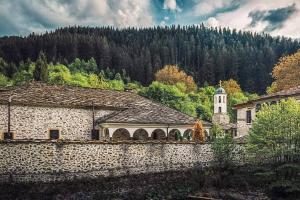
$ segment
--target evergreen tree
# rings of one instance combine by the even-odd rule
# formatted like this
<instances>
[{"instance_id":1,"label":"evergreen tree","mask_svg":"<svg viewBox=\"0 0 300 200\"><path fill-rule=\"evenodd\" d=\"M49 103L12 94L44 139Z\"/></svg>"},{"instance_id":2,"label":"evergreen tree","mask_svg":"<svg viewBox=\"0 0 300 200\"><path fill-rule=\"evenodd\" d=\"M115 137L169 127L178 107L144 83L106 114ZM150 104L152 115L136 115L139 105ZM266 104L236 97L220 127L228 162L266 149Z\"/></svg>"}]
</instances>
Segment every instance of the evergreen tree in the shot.
<instances>
[{"instance_id":1,"label":"evergreen tree","mask_svg":"<svg viewBox=\"0 0 300 200\"><path fill-rule=\"evenodd\" d=\"M35 71L34 69L33 76L34 80L38 81L47 82L48 80L48 66L46 56L44 53L44 52L41 51L39 54L39 56L36 62Z\"/></svg>"}]
</instances>

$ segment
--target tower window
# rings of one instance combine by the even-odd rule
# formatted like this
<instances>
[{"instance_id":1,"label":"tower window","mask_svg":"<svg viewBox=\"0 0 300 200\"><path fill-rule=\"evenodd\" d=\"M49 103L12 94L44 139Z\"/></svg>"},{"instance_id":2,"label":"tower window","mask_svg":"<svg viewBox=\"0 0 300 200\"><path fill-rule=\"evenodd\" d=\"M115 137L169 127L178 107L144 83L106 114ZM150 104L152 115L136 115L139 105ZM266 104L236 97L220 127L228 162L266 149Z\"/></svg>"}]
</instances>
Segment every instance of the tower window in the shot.
<instances>
[{"instance_id":1,"label":"tower window","mask_svg":"<svg viewBox=\"0 0 300 200\"><path fill-rule=\"evenodd\" d=\"M223 96L223 103L225 103L225 96Z\"/></svg>"},{"instance_id":2,"label":"tower window","mask_svg":"<svg viewBox=\"0 0 300 200\"><path fill-rule=\"evenodd\" d=\"M221 96L219 96L219 103L221 103Z\"/></svg>"},{"instance_id":3,"label":"tower window","mask_svg":"<svg viewBox=\"0 0 300 200\"><path fill-rule=\"evenodd\" d=\"M55 129L53 129L49 131L49 134L50 140L55 140L59 139L59 130Z\"/></svg>"},{"instance_id":4,"label":"tower window","mask_svg":"<svg viewBox=\"0 0 300 200\"><path fill-rule=\"evenodd\" d=\"M222 113L222 109L223 108L219 107L219 113Z\"/></svg>"},{"instance_id":5,"label":"tower window","mask_svg":"<svg viewBox=\"0 0 300 200\"><path fill-rule=\"evenodd\" d=\"M251 110L247 110L249 111L246 111L246 121L247 123L251 123L252 121Z\"/></svg>"}]
</instances>

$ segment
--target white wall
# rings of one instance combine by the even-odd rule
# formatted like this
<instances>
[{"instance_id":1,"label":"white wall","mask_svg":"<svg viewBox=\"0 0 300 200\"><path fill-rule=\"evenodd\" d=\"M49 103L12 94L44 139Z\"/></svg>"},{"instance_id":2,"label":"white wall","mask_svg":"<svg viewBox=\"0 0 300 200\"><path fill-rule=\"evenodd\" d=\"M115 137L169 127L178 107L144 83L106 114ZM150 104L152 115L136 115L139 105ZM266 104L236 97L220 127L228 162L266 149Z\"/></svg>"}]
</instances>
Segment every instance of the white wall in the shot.
<instances>
[{"instance_id":1,"label":"white wall","mask_svg":"<svg viewBox=\"0 0 300 200\"><path fill-rule=\"evenodd\" d=\"M85 109L65 108L32 107L24 106L11 106L11 130L14 134L14 139L49 139L49 129L60 129L60 139L81 140L86 140L91 139L92 121L92 110ZM8 113L6 105L0 105L0 137L3 137L3 133L7 131L7 113ZM108 110L95 110L95 119L108 114L112 112Z\"/></svg>"}]
</instances>

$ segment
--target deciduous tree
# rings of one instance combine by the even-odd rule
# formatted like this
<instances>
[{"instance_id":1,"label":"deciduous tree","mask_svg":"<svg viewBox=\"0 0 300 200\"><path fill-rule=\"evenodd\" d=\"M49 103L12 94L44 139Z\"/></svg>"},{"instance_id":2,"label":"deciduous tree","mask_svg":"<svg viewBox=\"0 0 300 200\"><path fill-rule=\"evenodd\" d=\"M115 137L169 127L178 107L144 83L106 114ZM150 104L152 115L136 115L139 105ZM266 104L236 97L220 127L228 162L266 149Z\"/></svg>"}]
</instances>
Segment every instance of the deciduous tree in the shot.
<instances>
[{"instance_id":1,"label":"deciduous tree","mask_svg":"<svg viewBox=\"0 0 300 200\"><path fill-rule=\"evenodd\" d=\"M270 88L266 89L268 93L272 93L298 86L300 85L300 51L299 49L296 53L291 55L282 57L279 61L275 66L272 72L272 76L274 80Z\"/></svg>"},{"instance_id":2,"label":"deciduous tree","mask_svg":"<svg viewBox=\"0 0 300 200\"><path fill-rule=\"evenodd\" d=\"M270 105L263 105L261 110L257 114L251 130L249 136L247 143L247 149L250 156L256 161L265 161L263 160L278 162L287 162L296 160L300 158L300 104L294 99L289 99L287 100L281 100L278 104Z\"/></svg>"},{"instance_id":3,"label":"deciduous tree","mask_svg":"<svg viewBox=\"0 0 300 200\"><path fill-rule=\"evenodd\" d=\"M197 87L192 76L188 76L184 71L180 70L178 66L174 65L166 65L164 68L156 72L155 77L156 81L158 81L165 84L173 85L179 83L184 83L186 86L187 92L195 91Z\"/></svg>"}]
</instances>

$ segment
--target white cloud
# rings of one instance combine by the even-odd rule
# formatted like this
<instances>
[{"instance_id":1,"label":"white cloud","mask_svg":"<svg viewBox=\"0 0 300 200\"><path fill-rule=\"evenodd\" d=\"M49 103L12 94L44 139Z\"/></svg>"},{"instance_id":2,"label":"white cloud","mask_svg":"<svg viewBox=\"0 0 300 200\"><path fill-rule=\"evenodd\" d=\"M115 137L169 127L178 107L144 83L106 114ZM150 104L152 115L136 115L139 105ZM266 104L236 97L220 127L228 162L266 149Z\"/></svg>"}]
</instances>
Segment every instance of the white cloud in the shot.
<instances>
[{"instance_id":1,"label":"white cloud","mask_svg":"<svg viewBox=\"0 0 300 200\"><path fill-rule=\"evenodd\" d=\"M213 27L218 27L219 26L219 22L216 18L212 17L208 18L204 23L206 26Z\"/></svg>"},{"instance_id":2,"label":"white cloud","mask_svg":"<svg viewBox=\"0 0 300 200\"><path fill-rule=\"evenodd\" d=\"M249 16L249 12L257 10L272 10L289 6L295 3L297 8L298 12L294 13L290 18L283 23L283 27L269 33L274 36L280 35L284 35L290 37L296 38L300 38L300 25L299 21L300 17L300 4L298 0L287 0L283 1L265 0L264 1L258 0L250 0L252 1L247 1L234 11L217 14L214 18L218 21L219 25L221 26L239 29L246 31L262 32L266 27L268 23L264 21L257 23L255 27L250 27L249 25L252 19Z\"/></svg>"},{"instance_id":3,"label":"white cloud","mask_svg":"<svg viewBox=\"0 0 300 200\"><path fill-rule=\"evenodd\" d=\"M206 1L200 0L196 5L193 11L195 16L199 16L209 14L213 12L217 9L223 8L228 6L232 4L233 0L208 0Z\"/></svg>"},{"instance_id":4,"label":"white cloud","mask_svg":"<svg viewBox=\"0 0 300 200\"><path fill-rule=\"evenodd\" d=\"M71 0L11 0L9 1L0 1L0 23L1 27L0 34L10 34L14 32L22 34L27 34L31 32L41 32L63 26L76 25L95 26L112 25L110 26L123 27L132 26L143 27L155 25L151 11L150 0ZM14 10L13 17L8 11ZM7 18L11 20L2 21ZM5 28L2 24L6 24Z\"/></svg>"},{"instance_id":5,"label":"white cloud","mask_svg":"<svg viewBox=\"0 0 300 200\"><path fill-rule=\"evenodd\" d=\"M176 0L165 0L164 2L163 9L174 11L181 11L181 8L177 6L177 4Z\"/></svg>"}]
</instances>

